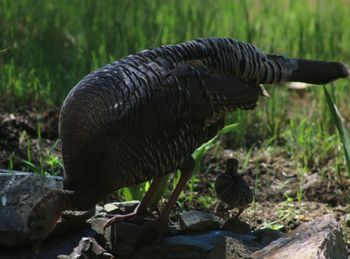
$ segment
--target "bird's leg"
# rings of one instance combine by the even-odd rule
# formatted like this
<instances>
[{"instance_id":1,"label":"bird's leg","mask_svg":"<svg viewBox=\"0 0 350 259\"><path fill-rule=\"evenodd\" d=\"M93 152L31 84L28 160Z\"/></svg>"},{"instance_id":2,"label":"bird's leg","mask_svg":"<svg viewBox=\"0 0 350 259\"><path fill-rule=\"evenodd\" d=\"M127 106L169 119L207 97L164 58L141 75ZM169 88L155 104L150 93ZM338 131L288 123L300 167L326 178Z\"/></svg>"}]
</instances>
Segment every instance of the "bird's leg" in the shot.
<instances>
[{"instance_id":1,"label":"bird's leg","mask_svg":"<svg viewBox=\"0 0 350 259\"><path fill-rule=\"evenodd\" d=\"M174 204L178 198L181 192L190 178L195 165L194 159L191 156L187 163L180 169L181 173L181 176L179 181L165 207L156 221L146 222L143 226L136 239L136 246L140 247L140 245L156 238L160 241L163 237L164 229L167 224L167 220L169 216L171 210Z\"/></svg>"},{"instance_id":2,"label":"bird's leg","mask_svg":"<svg viewBox=\"0 0 350 259\"><path fill-rule=\"evenodd\" d=\"M160 223L162 228L166 222L172 208L174 204L178 198L181 192L190 178L195 165L195 162L191 156L188 161L181 169L181 177L166 206L159 217L157 221ZM107 221L104 226L104 230L109 226L116 221L128 220L138 215L142 215L146 210L148 205L151 200L153 195L161 182L161 178L156 178L152 183L149 189L141 202L137 208L133 212L123 215L116 215L112 218ZM160 233L164 231L161 230Z\"/></svg>"},{"instance_id":3,"label":"bird's leg","mask_svg":"<svg viewBox=\"0 0 350 259\"><path fill-rule=\"evenodd\" d=\"M134 211L130 213L122 215L115 215L105 223L104 228L105 229L109 226L116 221L130 220L136 216L140 216L144 215L151 200L160 183L162 178L155 178L152 182L148 190L142 200L140 204L136 207Z\"/></svg>"},{"instance_id":4,"label":"bird's leg","mask_svg":"<svg viewBox=\"0 0 350 259\"><path fill-rule=\"evenodd\" d=\"M169 216L170 212L172 208L179 196L181 192L190 178L195 165L195 161L191 156L190 158L184 166L180 169L181 171L181 176L179 181L176 187L166 205L166 206L159 217L159 221L166 223L167 220Z\"/></svg>"}]
</instances>

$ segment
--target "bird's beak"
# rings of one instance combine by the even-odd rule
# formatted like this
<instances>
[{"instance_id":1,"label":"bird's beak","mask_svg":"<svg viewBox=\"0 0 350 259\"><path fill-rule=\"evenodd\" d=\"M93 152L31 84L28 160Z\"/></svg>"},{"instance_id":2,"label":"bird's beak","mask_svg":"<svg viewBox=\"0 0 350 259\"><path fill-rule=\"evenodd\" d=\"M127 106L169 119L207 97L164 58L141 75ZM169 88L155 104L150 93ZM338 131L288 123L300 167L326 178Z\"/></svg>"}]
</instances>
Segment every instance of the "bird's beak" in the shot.
<instances>
[{"instance_id":1,"label":"bird's beak","mask_svg":"<svg viewBox=\"0 0 350 259\"><path fill-rule=\"evenodd\" d=\"M261 84L259 85L260 89L260 93L262 96L270 98L271 97L265 88L264 85Z\"/></svg>"}]
</instances>

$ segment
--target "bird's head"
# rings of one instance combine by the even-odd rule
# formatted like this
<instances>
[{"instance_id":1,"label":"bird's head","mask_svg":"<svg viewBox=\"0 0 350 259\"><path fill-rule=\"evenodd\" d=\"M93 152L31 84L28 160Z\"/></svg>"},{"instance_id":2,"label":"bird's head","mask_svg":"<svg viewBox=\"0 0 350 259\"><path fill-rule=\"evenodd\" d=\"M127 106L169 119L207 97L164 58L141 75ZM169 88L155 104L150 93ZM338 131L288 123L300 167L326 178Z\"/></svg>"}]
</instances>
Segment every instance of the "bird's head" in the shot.
<instances>
[{"instance_id":1,"label":"bird's head","mask_svg":"<svg viewBox=\"0 0 350 259\"><path fill-rule=\"evenodd\" d=\"M52 190L47 194L38 202L34 206L27 220L27 227L29 231L29 234L35 253L38 253L41 245L51 231L53 231L56 225L59 220L63 210L67 209L69 200L68 197L73 192L64 190Z\"/></svg>"},{"instance_id":2,"label":"bird's head","mask_svg":"<svg viewBox=\"0 0 350 259\"><path fill-rule=\"evenodd\" d=\"M233 158L230 158L226 160L226 173L229 173L231 175L236 175L238 172L238 160Z\"/></svg>"}]
</instances>

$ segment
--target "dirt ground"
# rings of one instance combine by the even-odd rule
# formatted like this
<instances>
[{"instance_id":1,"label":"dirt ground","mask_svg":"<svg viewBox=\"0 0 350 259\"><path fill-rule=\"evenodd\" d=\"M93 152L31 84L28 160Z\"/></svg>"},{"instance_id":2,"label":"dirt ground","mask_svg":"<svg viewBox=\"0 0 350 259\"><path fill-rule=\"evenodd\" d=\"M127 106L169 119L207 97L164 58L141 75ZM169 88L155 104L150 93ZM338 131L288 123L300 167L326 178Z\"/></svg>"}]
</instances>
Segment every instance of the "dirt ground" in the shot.
<instances>
[{"instance_id":1,"label":"dirt ground","mask_svg":"<svg viewBox=\"0 0 350 259\"><path fill-rule=\"evenodd\" d=\"M249 155L246 149L231 150L227 148L220 148L218 153L208 155L203 162L202 168L197 177L197 182L192 190L186 189L185 193L191 192L197 197L206 197L206 202L200 201L195 198L185 203L182 207L178 206L177 211L184 209L196 209L214 212L224 218L228 218L230 212L215 199L215 193L213 189L213 184L218 173L224 169L226 159L233 156L240 161L239 172L243 174L244 178L254 192L254 203L240 215L242 220L247 222L253 228L271 227L285 232L296 227L304 222L328 213L333 213L337 219L341 222L348 245L350 244L350 218L348 202L342 188L347 188L350 192L350 182L344 174L342 186L335 172L334 164L331 160L322 168L313 170L309 172L300 171L294 161L282 147L269 147L265 149L260 148L254 149ZM28 171L33 169L24 161L28 161L32 164L41 164L49 173L53 168L58 175L62 175L63 171L61 166L52 167L53 164L42 162L51 155L60 157L60 146L53 148L58 137L58 111L38 112L34 110L23 109L11 114L0 111L0 168Z\"/></svg>"}]
</instances>

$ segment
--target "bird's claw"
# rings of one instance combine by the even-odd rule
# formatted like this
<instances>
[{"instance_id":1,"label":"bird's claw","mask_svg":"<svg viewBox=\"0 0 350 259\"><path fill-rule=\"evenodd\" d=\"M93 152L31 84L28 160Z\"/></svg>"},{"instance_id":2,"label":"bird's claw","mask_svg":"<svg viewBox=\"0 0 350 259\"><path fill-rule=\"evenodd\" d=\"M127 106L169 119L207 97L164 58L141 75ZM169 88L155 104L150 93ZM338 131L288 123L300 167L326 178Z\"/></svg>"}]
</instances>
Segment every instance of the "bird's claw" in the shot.
<instances>
[{"instance_id":1,"label":"bird's claw","mask_svg":"<svg viewBox=\"0 0 350 259\"><path fill-rule=\"evenodd\" d=\"M137 213L136 212L132 212L124 215L114 215L112 218L105 222L103 229L104 231L110 226L114 223L120 221L130 220L134 219L137 215Z\"/></svg>"}]
</instances>

